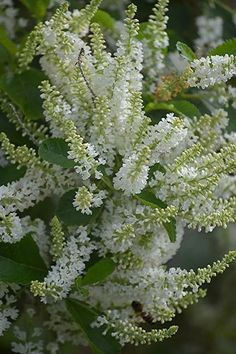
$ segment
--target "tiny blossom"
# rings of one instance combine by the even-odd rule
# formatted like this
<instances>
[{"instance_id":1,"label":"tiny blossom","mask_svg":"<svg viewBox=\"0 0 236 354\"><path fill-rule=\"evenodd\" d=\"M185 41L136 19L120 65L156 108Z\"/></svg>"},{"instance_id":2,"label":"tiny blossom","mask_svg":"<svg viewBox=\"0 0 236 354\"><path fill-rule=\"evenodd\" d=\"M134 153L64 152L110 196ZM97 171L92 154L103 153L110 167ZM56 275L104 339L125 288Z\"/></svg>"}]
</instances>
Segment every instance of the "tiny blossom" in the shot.
<instances>
[{"instance_id":1,"label":"tiny blossom","mask_svg":"<svg viewBox=\"0 0 236 354\"><path fill-rule=\"evenodd\" d=\"M87 236L86 228L82 227L79 227L75 235L70 237L70 238L65 245L63 254L52 267L48 274L43 283L35 282L33 280L31 287L32 292L36 295L40 295L43 302L47 303L48 299L50 296L56 299L61 299L65 297L68 293L75 280L78 276L84 272L85 267L85 263L89 260L91 252L94 250L94 245L88 243L89 239Z\"/></svg>"},{"instance_id":2,"label":"tiny blossom","mask_svg":"<svg viewBox=\"0 0 236 354\"><path fill-rule=\"evenodd\" d=\"M9 328L11 324L11 321L14 321L18 316L19 312L15 305L17 300L17 299L14 293L18 290L19 290L19 286L15 285L9 285L4 283L0 283L0 336L4 334L2 333Z\"/></svg>"},{"instance_id":3,"label":"tiny blossom","mask_svg":"<svg viewBox=\"0 0 236 354\"><path fill-rule=\"evenodd\" d=\"M84 186L79 188L77 192L76 193L75 198L73 202L73 206L77 209L75 210L81 210L82 213L88 214L92 214L92 212L91 208L96 207L94 208L102 206L103 200L107 195L106 191L102 190L96 191L96 187L94 184L89 186L89 188L88 188Z\"/></svg>"},{"instance_id":4,"label":"tiny blossom","mask_svg":"<svg viewBox=\"0 0 236 354\"><path fill-rule=\"evenodd\" d=\"M114 179L114 185L116 189L120 189L124 190L125 194L138 194L145 186L147 181L149 168L150 149L147 147L143 147L138 154L134 154L129 157L124 161L123 165L116 175Z\"/></svg>"},{"instance_id":5,"label":"tiny blossom","mask_svg":"<svg viewBox=\"0 0 236 354\"><path fill-rule=\"evenodd\" d=\"M199 54L203 54L207 52L208 50L217 46L223 42L222 38L223 34L223 20L222 18L218 16L216 17L210 18L206 16L200 16L196 18L196 23L198 31L198 35L199 37L194 41L195 47L198 53Z\"/></svg>"},{"instance_id":6,"label":"tiny blossom","mask_svg":"<svg viewBox=\"0 0 236 354\"><path fill-rule=\"evenodd\" d=\"M192 71L189 78L188 77L188 82L189 86L194 87L200 87L203 89L213 85L228 81L230 79L236 74L236 60L234 55L229 55L227 54L223 56L217 55L209 57L197 59L193 60L190 65Z\"/></svg>"}]
</instances>

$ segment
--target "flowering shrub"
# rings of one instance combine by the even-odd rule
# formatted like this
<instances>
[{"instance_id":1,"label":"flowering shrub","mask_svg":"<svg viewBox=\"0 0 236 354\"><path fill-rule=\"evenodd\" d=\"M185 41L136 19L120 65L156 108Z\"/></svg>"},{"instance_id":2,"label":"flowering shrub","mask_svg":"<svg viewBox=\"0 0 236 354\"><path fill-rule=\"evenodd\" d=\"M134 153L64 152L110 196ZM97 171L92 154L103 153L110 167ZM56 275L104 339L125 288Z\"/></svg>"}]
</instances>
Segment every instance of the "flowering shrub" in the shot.
<instances>
[{"instance_id":1,"label":"flowering shrub","mask_svg":"<svg viewBox=\"0 0 236 354\"><path fill-rule=\"evenodd\" d=\"M118 14L126 16L122 24L99 8L101 0L93 0L80 10L68 10L68 3L63 3L47 21L39 22L22 45L17 48L12 40L27 22L20 18L9 27L9 20L2 21L2 44L10 57L9 65L5 66L0 80L1 98L1 110L9 127L15 126L22 134L20 142L11 134L11 127L0 132L1 149L0 226L0 281L1 335L13 323L14 339L11 350L16 353L62 353L64 343L90 345L94 353L120 353L120 347L127 343L140 344L162 341L176 333L177 325L160 325L172 320L176 314L206 295L205 284L218 274L223 272L236 257L236 251L229 252L224 258L196 271L170 267L167 263L179 249L186 227L211 232L216 227L225 227L236 220L235 174L236 164L236 134L228 130L227 106L236 106L236 90L232 79L236 72L236 40L222 41L222 18L208 20L203 15L197 19L199 37L195 41L195 52L184 43L177 42L178 52L168 52L169 39L167 31L168 0L158 0L148 21L140 24L136 17L136 6L130 3L124 13L127 1L117 2ZM23 1L39 20L44 16L48 4L32 7L28 1ZM12 1L4 1L2 7L3 17L13 13ZM204 106L193 105L191 98L204 96ZM217 29L207 38L209 28L213 28L217 22ZM43 218L37 208L40 204L45 208ZM50 1L50 11L61 1ZM104 1L105 8L109 7L109 1ZM117 3L111 1L111 10ZM166 111L160 119L158 113Z\"/></svg>"}]
</instances>

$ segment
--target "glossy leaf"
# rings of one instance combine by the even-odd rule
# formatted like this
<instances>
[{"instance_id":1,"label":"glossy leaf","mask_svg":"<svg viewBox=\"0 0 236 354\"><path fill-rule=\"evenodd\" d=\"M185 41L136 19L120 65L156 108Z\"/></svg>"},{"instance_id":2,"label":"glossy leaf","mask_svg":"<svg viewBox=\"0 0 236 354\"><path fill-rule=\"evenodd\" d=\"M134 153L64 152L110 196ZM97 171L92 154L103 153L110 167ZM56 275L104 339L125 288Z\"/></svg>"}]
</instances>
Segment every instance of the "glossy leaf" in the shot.
<instances>
[{"instance_id":1,"label":"glossy leaf","mask_svg":"<svg viewBox=\"0 0 236 354\"><path fill-rule=\"evenodd\" d=\"M38 151L40 157L45 160L53 164L55 164L65 168L72 168L75 166L75 162L72 160L68 159L68 149L69 151L68 145L63 139L59 138L50 138L45 140L41 143L41 144Z\"/></svg>"},{"instance_id":2,"label":"glossy leaf","mask_svg":"<svg viewBox=\"0 0 236 354\"><path fill-rule=\"evenodd\" d=\"M109 332L105 335L103 335L103 328L94 328L90 325L95 321L99 314L98 312L90 308L84 303L74 299L66 299L66 305L69 312L74 320L80 327L87 337L89 341L91 347L94 354L116 354L120 353L121 349L120 345L116 339L109 334Z\"/></svg>"},{"instance_id":3,"label":"glossy leaf","mask_svg":"<svg viewBox=\"0 0 236 354\"><path fill-rule=\"evenodd\" d=\"M26 172L26 168L24 168L16 169L18 168L14 165L8 165L4 167L0 167L0 185L4 185L6 184L17 180L24 176L25 172Z\"/></svg>"},{"instance_id":4,"label":"glossy leaf","mask_svg":"<svg viewBox=\"0 0 236 354\"><path fill-rule=\"evenodd\" d=\"M196 117L200 117L201 113L195 105L190 102L183 100L172 100L167 103L163 103L153 102L148 103L145 109L147 113L156 110L166 110L166 111L175 113L178 115L182 116L182 115L186 116L190 118Z\"/></svg>"},{"instance_id":5,"label":"glossy leaf","mask_svg":"<svg viewBox=\"0 0 236 354\"><path fill-rule=\"evenodd\" d=\"M236 38L232 38L232 39L227 40L223 43L219 45L213 49L212 49L208 52L208 56L220 55L224 55L226 54L231 55L235 55L236 57Z\"/></svg>"},{"instance_id":6,"label":"glossy leaf","mask_svg":"<svg viewBox=\"0 0 236 354\"><path fill-rule=\"evenodd\" d=\"M45 78L44 74L40 71L35 69L31 69L22 73L11 76L7 74L1 77L0 83L0 87L13 102L15 104L19 107L25 116L26 119L30 120L34 120L41 119L43 115L42 103L42 99L40 97L40 92L38 87L43 79Z\"/></svg>"},{"instance_id":7,"label":"glossy leaf","mask_svg":"<svg viewBox=\"0 0 236 354\"><path fill-rule=\"evenodd\" d=\"M142 204L146 205L152 208L159 208L164 209L168 206L166 204L154 195L154 193L148 190L143 190L142 192L136 195L135 194L135 198L141 202L142 202Z\"/></svg>"},{"instance_id":8,"label":"glossy leaf","mask_svg":"<svg viewBox=\"0 0 236 354\"><path fill-rule=\"evenodd\" d=\"M75 209L72 203L75 197L76 190L72 190L67 192L61 197L56 212L56 214L61 221L66 225L75 225L79 226L83 225L84 226L89 224L93 222L100 213L102 208L98 208L94 209L92 214L91 215L83 214Z\"/></svg>"},{"instance_id":9,"label":"glossy leaf","mask_svg":"<svg viewBox=\"0 0 236 354\"><path fill-rule=\"evenodd\" d=\"M182 57L191 62L192 61L197 58L195 54L191 48L186 44L182 42L177 42L176 46L179 53Z\"/></svg>"},{"instance_id":10,"label":"glossy leaf","mask_svg":"<svg viewBox=\"0 0 236 354\"><path fill-rule=\"evenodd\" d=\"M149 182L152 178L153 178L156 171L160 171L161 173L165 174L166 172L165 168L159 163L158 163L154 164L154 165L150 167L148 177Z\"/></svg>"},{"instance_id":11,"label":"glossy leaf","mask_svg":"<svg viewBox=\"0 0 236 354\"><path fill-rule=\"evenodd\" d=\"M173 244L176 240L176 221L173 217L170 222L166 223L163 224L163 225L165 228L168 234L170 240Z\"/></svg>"},{"instance_id":12,"label":"glossy leaf","mask_svg":"<svg viewBox=\"0 0 236 354\"><path fill-rule=\"evenodd\" d=\"M174 100L169 102L171 103L169 104L173 104L174 108L180 113L190 118L196 117L200 117L201 116L201 112L199 110L195 105L188 101L182 100Z\"/></svg>"},{"instance_id":13,"label":"glossy leaf","mask_svg":"<svg viewBox=\"0 0 236 354\"><path fill-rule=\"evenodd\" d=\"M32 15L38 19L39 19L43 18L46 13L47 9L48 6L50 1L48 0L20 0L23 5L32 13Z\"/></svg>"},{"instance_id":14,"label":"glossy leaf","mask_svg":"<svg viewBox=\"0 0 236 354\"><path fill-rule=\"evenodd\" d=\"M0 26L0 44L4 46L11 55L14 56L16 54L17 48L15 44L8 36L4 27L2 26Z\"/></svg>"},{"instance_id":15,"label":"glossy leaf","mask_svg":"<svg viewBox=\"0 0 236 354\"><path fill-rule=\"evenodd\" d=\"M102 26L104 28L109 30L113 30L115 25L115 21L112 16L111 16L106 12L102 10L98 10L94 16L92 20L92 22L96 22Z\"/></svg>"},{"instance_id":16,"label":"glossy leaf","mask_svg":"<svg viewBox=\"0 0 236 354\"><path fill-rule=\"evenodd\" d=\"M100 260L89 268L84 276L81 281L81 286L95 283L100 282L104 280L111 274L114 272L116 266L114 262L109 258L105 258L101 260Z\"/></svg>"},{"instance_id":17,"label":"glossy leaf","mask_svg":"<svg viewBox=\"0 0 236 354\"><path fill-rule=\"evenodd\" d=\"M0 244L0 281L11 283L15 283L24 285L29 284L33 280L42 280L46 276L47 270L45 265L41 257L40 257L38 248L32 237L28 233L23 239L18 242L13 244L3 243Z\"/></svg>"}]
</instances>

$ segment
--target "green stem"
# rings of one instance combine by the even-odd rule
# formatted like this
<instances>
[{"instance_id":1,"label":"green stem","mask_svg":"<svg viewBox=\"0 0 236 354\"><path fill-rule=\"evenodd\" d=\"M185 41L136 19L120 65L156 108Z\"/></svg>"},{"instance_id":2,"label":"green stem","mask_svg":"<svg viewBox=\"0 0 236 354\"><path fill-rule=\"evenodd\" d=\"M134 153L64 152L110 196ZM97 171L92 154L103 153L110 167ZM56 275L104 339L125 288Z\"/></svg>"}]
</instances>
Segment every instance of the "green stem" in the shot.
<instances>
[{"instance_id":1,"label":"green stem","mask_svg":"<svg viewBox=\"0 0 236 354\"><path fill-rule=\"evenodd\" d=\"M181 98L190 99L194 99L198 100L203 98L207 96L210 96L210 93L206 92L202 92L204 93L193 94L189 93L185 93L181 94Z\"/></svg>"},{"instance_id":2,"label":"green stem","mask_svg":"<svg viewBox=\"0 0 236 354\"><path fill-rule=\"evenodd\" d=\"M233 9L229 6L220 0L213 0L215 3L216 4L223 9L233 15L235 15L236 14L236 10Z\"/></svg>"}]
</instances>

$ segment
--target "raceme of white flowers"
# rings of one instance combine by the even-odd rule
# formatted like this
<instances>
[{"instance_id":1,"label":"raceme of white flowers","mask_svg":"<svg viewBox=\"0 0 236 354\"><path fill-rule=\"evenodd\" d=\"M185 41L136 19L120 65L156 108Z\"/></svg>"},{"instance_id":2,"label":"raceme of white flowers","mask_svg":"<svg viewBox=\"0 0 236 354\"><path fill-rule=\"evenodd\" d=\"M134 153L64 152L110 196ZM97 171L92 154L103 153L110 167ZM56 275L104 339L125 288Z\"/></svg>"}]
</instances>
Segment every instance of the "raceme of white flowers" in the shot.
<instances>
[{"instance_id":1,"label":"raceme of white flowers","mask_svg":"<svg viewBox=\"0 0 236 354\"><path fill-rule=\"evenodd\" d=\"M219 16L210 18L212 17L204 16L204 15L196 18L196 22L198 34L198 38L196 38L195 42L194 42L196 50L199 55L203 55L210 49L215 47L223 42L223 19Z\"/></svg>"},{"instance_id":2,"label":"raceme of white flowers","mask_svg":"<svg viewBox=\"0 0 236 354\"><path fill-rule=\"evenodd\" d=\"M215 101L214 88L223 87L227 93L225 100L211 109L209 113L193 118L183 114L169 113L158 122L154 124L144 111L143 91L153 92L157 84L161 87L168 37L166 32L168 0L158 0L145 30L144 39L138 39L139 23L135 18L136 6L130 5L127 10L124 25L115 53L109 52L99 25L91 22L101 1L94 0L83 10L68 11L68 4L63 4L51 19L36 26L19 55L19 71L27 70L35 56L40 56L39 62L47 78L40 85L45 119L49 129L47 136L63 139L68 145L68 160L74 161L74 168L66 169L42 160L33 148L14 146L3 132L0 136L1 144L1 167L5 164L5 159L27 169L25 175L16 181L0 187L0 240L5 243L18 243L27 233L31 232L49 269L43 281L33 280L30 287L31 295L39 298L48 312L47 328L56 334L57 341L46 343L36 340L41 335L37 330L30 342L30 353L59 353L61 344L68 342L87 344L83 333L71 323L63 301L70 296L100 309L102 313L93 324L94 328L101 326L105 334L109 331L123 345L127 343L149 343L168 338L176 332L176 325L165 329L147 331L140 326L145 320L143 314L150 315L154 323L170 321L179 311L206 295L201 286L226 269L236 255L233 251L212 265L196 271L168 267L166 263L173 257L180 247L185 227L201 230L211 231L218 226L225 227L236 219L235 177L236 159L236 135L227 132L228 116L224 108L233 97L235 105L235 89L226 83L236 74L236 59L234 55L208 56L194 60L183 69L185 88L208 89L209 103ZM56 217L52 218L50 237L48 229L41 219L31 220L29 216L22 216L22 212L53 194L60 198L66 191L74 190L72 206L85 217L92 217L91 223L85 226L66 226ZM115 271L101 283L75 287L76 281L86 274L88 263L95 253L99 258L110 257L116 265ZM6 298L7 307L1 309L1 333L9 327L9 320L14 320L18 314L13 297L7 294L18 290L13 286L8 288L5 284L0 286L1 299ZM13 343L13 352L23 353L26 334L18 328L16 332L17 343ZM135 301L142 304L143 310L136 312L131 304ZM175 228L176 241L170 242L169 228ZM175 96L170 92L163 91L164 99ZM206 42L198 40L195 45L204 46ZM222 34L217 30L212 42ZM151 194L153 203L145 197ZM34 135L34 139L41 142L41 138ZM30 128L24 134L31 136ZM205 39L205 32L199 35ZM97 210L99 215L94 217Z\"/></svg>"}]
</instances>

